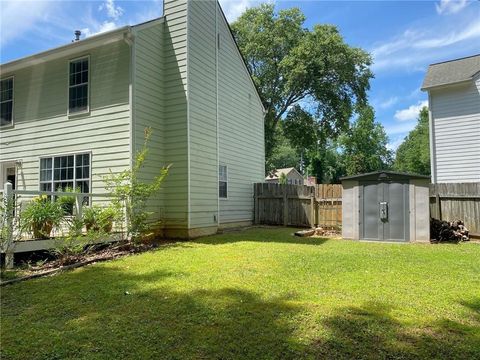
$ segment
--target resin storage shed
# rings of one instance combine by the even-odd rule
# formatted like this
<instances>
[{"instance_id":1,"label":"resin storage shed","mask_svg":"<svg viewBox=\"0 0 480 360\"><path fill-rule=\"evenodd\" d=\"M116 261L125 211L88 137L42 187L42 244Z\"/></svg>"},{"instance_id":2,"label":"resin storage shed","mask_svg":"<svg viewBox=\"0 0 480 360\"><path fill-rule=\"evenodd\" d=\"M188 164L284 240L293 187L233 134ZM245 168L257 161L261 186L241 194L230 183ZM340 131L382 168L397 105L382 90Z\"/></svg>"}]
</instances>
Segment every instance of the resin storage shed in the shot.
<instances>
[{"instance_id":1,"label":"resin storage shed","mask_svg":"<svg viewBox=\"0 0 480 360\"><path fill-rule=\"evenodd\" d=\"M430 217L429 210L429 189L430 177L426 176L385 171L381 171L351 176L342 178L343 193L342 198L342 237L346 239L405 242L414 241L429 241L430 237L429 230Z\"/></svg>"}]
</instances>

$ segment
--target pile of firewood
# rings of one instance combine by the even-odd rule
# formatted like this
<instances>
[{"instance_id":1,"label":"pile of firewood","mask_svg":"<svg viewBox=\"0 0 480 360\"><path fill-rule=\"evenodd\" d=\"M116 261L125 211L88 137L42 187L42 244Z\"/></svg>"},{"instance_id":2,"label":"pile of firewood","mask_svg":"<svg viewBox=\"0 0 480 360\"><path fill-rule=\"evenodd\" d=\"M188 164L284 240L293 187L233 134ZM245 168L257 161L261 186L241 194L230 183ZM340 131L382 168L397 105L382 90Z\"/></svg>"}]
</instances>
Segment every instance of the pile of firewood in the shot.
<instances>
[{"instance_id":1,"label":"pile of firewood","mask_svg":"<svg viewBox=\"0 0 480 360\"><path fill-rule=\"evenodd\" d=\"M430 232L431 242L437 243L440 242L452 242L456 243L469 240L469 231L465 226L463 221L457 220L450 222L440 220L431 218L430 223Z\"/></svg>"}]
</instances>

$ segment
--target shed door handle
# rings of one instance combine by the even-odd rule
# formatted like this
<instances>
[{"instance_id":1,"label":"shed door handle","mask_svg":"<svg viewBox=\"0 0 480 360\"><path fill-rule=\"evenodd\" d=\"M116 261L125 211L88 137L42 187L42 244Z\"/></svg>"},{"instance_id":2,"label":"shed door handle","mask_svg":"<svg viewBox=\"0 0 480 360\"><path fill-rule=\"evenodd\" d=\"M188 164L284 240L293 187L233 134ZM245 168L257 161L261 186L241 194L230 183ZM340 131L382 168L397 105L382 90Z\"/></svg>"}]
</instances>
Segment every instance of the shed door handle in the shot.
<instances>
[{"instance_id":1,"label":"shed door handle","mask_svg":"<svg viewBox=\"0 0 480 360\"><path fill-rule=\"evenodd\" d=\"M387 221L388 219L388 202L381 202L379 203L380 219L383 221Z\"/></svg>"}]
</instances>

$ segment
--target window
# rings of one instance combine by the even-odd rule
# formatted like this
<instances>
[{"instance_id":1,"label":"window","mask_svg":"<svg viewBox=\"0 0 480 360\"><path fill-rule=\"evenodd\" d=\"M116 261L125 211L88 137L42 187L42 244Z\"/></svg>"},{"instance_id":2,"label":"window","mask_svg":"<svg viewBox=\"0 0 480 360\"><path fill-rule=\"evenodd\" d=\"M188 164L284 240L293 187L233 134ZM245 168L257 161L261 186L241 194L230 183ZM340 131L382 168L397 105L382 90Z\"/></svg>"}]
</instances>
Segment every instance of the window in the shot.
<instances>
[{"instance_id":1,"label":"window","mask_svg":"<svg viewBox=\"0 0 480 360\"><path fill-rule=\"evenodd\" d=\"M227 188L227 183L228 179L227 174L227 166L223 165L219 165L219 197L222 198L227 198L227 193L228 195Z\"/></svg>"},{"instance_id":2,"label":"window","mask_svg":"<svg viewBox=\"0 0 480 360\"><path fill-rule=\"evenodd\" d=\"M85 153L83 154L79 154L62 156L48 157L40 159L40 191L63 191L68 187L72 188L80 192L87 193L90 191L90 153Z\"/></svg>"},{"instance_id":3,"label":"window","mask_svg":"<svg viewBox=\"0 0 480 360\"><path fill-rule=\"evenodd\" d=\"M0 126L5 126L12 125L13 121L13 77L11 77L0 81L0 107L1 109L0 114L1 114L0 121Z\"/></svg>"},{"instance_id":4,"label":"window","mask_svg":"<svg viewBox=\"0 0 480 360\"><path fill-rule=\"evenodd\" d=\"M89 57L71 61L69 67L69 113L81 112L88 111L89 107L88 101L89 95L88 83L89 77L88 70L89 72Z\"/></svg>"}]
</instances>

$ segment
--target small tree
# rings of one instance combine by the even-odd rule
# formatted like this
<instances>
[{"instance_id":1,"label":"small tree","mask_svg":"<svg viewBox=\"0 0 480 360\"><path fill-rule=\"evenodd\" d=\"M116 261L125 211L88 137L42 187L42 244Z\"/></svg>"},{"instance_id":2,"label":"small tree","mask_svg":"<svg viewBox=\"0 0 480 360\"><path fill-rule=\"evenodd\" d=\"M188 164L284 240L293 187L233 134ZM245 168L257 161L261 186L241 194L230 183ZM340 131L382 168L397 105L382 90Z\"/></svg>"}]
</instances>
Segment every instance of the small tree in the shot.
<instances>
[{"instance_id":1,"label":"small tree","mask_svg":"<svg viewBox=\"0 0 480 360\"><path fill-rule=\"evenodd\" d=\"M146 233L147 233L153 224L148 222L148 217L153 213L146 210L147 201L160 189L163 182L168 173L171 164L161 168L159 174L155 177L151 183L144 183L139 180L139 175L140 171L144 166L148 153L148 149L147 145L152 133L151 128L145 128L144 142L142 148L137 152L133 167L116 174L110 170L110 173L104 177L105 187L112 197L112 203L125 218L117 219L126 224L125 235L128 240L138 241Z\"/></svg>"},{"instance_id":2,"label":"small tree","mask_svg":"<svg viewBox=\"0 0 480 360\"><path fill-rule=\"evenodd\" d=\"M285 185L286 183L287 185L287 177L285 173L281 173L281 174L279 178L279 184Z\"/></svg>"}]
</instances>

